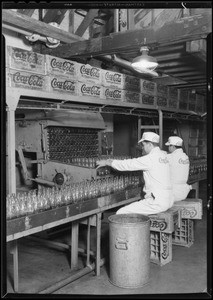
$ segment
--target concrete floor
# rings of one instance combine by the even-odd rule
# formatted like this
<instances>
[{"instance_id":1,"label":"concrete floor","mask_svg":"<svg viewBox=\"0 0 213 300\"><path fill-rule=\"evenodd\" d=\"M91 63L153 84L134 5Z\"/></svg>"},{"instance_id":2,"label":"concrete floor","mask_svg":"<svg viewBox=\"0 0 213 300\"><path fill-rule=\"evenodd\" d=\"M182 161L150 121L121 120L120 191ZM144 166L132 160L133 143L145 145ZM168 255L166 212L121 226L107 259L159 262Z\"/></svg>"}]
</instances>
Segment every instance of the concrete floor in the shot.
<instances>
[{"instance_id":1,"label":"concrete floor","mask_svg":"<svg viewBox=\"0 0 213 300\"><path fill-rule=\"evenodd\" d=\"M115 286L109 281L108 244L108 216L115 213L113 211L106 213L102 222L102 257L106 257L106 263L101 268L101 274L97 277L93 271L53 292L54 295L88 295L120 295L163 294L206 293L207 285L207 233L206 186L204 183L200 190L200 198L203 199L203 216L202 220L195 220L194 227L195 241L190 248L172 245L172 254L173 258L171 262L161 267L152 263L150 265L150 278L148 284L136 289L122 288ZM60 248L57 249L23 237L19 242L19 293L23 293L36 294L40 291L76 273L70 270L70 253ZM13 286L13 270L12 257L8 249L7 258L7 293L14 293ZM66 230L52 236L52 240L69 243L70 238L70 231ZM86 229L84 225L80 225L80 247L84 247L86 238ZM95 250L95 228L92 228L91 250ZM79 268L85 265L85 258L79 255Z\"/></svg>"}]
</instances>

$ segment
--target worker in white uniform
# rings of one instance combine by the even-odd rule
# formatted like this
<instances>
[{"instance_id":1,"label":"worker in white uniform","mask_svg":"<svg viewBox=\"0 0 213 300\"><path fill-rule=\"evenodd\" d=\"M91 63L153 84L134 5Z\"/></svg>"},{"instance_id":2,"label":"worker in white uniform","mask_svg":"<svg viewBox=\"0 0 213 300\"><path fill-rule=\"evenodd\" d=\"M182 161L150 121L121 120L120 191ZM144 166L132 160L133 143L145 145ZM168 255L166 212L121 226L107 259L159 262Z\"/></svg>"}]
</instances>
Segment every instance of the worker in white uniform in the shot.
<instances>
[{"instance_id":1,"label":"worker in white uniform","mask_svg":"<svg viewBox=\"0 0 213 300\"><path fill-rule=\"evenodd\" d=\"M159 148L159 144L160 136L153 132L144 132L142 138L137 142L142 144L145 155L137 158L121 160L114 160L110 159L106 160L101 160L96 163L98 167L106 166L110 166L115 169L121 171L143 171L144 179L145 184L143 190L145 194L144 199L139 200L121 208L115 214L124 214L137 213L145 215L154 214L165 211L171 207L174 203L171 184L169 162L167 158L167 153Z\"/></svg>"},{"instance_id":2,"label":"worker in white uniform","mask_svg":"<svg viewBox=\"0 0 213 300\"><path fill-rule=\"evenodd\" d=\"M184 153L182 148L183 144L183 140L180 137L176 136L170 136L165 144L168 148L168 152L169 152L168 156L170 167L171 178L173 190L174 197L174 201L180 201L186 199L187 196L189 192L192 188L192 186L188 184L187 183L189 175L189 170L190 166L189 157Z\"/></svg>"}]
</instances>

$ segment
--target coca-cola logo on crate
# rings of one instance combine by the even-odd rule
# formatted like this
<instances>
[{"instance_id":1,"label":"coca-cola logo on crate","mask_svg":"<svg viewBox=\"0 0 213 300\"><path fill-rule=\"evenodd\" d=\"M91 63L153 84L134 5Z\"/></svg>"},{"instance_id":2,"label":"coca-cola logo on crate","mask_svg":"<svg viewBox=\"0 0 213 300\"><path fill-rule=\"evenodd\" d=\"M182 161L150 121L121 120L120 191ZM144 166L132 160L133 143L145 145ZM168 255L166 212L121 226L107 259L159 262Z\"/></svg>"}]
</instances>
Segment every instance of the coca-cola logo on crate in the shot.
<instances>
[{"instance_id":1,"label":"coca-cola logo on crate","mask_svg":"<svg viewBox=\"0 0 213 300\"><path fill-rule=\"evenodd\" d=\"M58 89L66 91L70 91L74 92L75 90L75 82L73 81L67 80L59 81L57 78L53 78L51 82L51 85L53 89Z\"/></svg>"},{"instance_id":2,"label":"coca-cola logo on crate","mask_svg":"<svg viewBox=\"0 0 213 300\"><path fill-rule=\"evenodd\" d=\"M157 105L162 106L167 106L167 99L163 97L158 96L157 99Z\"/></svg>"},{"instance_id":3,"label":"coca-cola logo on crate","mask_svg":"<svg viewBox=\"0 0 213 300\"><path fill-rule=\"evenodd\" d=\"M59 61L55 58L53 58L50 63L50 64L53 69L57 69L62 70L68 72L73 72L74 70L74 64L72 62L66 61Z\"/></svg>"},{"instance_id":4,"label":"coca-cola logo on crate","mask_svg":"<svg viewBox=\"0 0 213 300\"><path fill-rule=\"evenodd\" d=\"M157 86L157 91L162 94L167 94L167 86L159 84Z\"/></svg>"},{"instance_id":5,"label":"coca-cola logo on crate","mask_svg":"<svg viewBox=\"0 0 213 300\"><path fill-rule=\"evenodd\" d=\"M24 75L19 72L17 72L13 74L13 82L15 83L19 83L31 86L42 87L43 85L43 77L38 75L33 74L31 75Z\"/></svg>"},{"instance_id":6,"label":"coca-cola logo on crate","mask_svg":"<svg viewBox=\"0 0 213 300\"><path fill-rule=\"evenodd\" d=\"M12 54L15 61L20 61L27 62L31 64L41 64L41 54L40 57L37 53L21 50L23 49L13 49L13 54Z\"/></svg>"},{"instance_id":7,"label":"coca-cola logo on crate","mask_svg":"<svg viewBox=\"0 0 213 300\"><path fill-rule=\"evenodd\" d=\"M131 92L127 91L125 94L126 101L135 103L139 103L140 97L138 93Z\"/></svg>"},{"instance_id":8,"label":"coca-cola logo on crate","mask_svg":"<svg viewBox=\"0 0 213 300\"><path fill-rule=\"evenodd\" d=\"M126 84L129 85L138 86L139 84L139 78L130 76L126 76L125 79Z\"/></svg>"},{"instance_id":9,"label":"coca-cola logo on crate","mask_svg":"<svg viewBox=\"0 0 213 300\"><path fill-rule=\"evenodd\" d=\"M152 82L147 81L143 81L143 87L145 90L154 91L155 87L155 84Z\"/></svg>"},{"instance_id":10,"label":"coca-cola logo on crate","mask_svg":"<svg viewBox=\"0 0 213 300\"><path fill-rule=\"evenodd\" d=\"M106 88L105 93L106 98L119 99L121 99L121 91L119 90L113 90L107 89Z\"/></svg>"},{"instance_id":11,"label":"coca-cola logo on crate","mask_svg":"<svg viewBox=\"0 0 213 300\"><path fill-rule=\"evenodd\" d=\"M80 72L83 75L89 76L93 78L99 78L100 76L100 69L93 67L86 67L86 65L83 65L82 67L81 65Z\"/></svg>"},{"instance_id":12,"label":"coca-cola logo on crate","mask_svg":"<svg viewBox=\"0 0 213 300\"><path fill-rule=\"evenodd\" d=\"M92 95L96 95L99 96L100 94L100 87L95 85L91 86L86 86L86 84L84 84L81 86L81 90L82 94Z\"/></svg>"},{"instance_id":13,"label":"coca-cola logo on crate","mask_svg":"<svg viewBox=\"0 0 213 300\"><path fill-rule=\"evenodd\" d=\"M142 97L142 103L147 104L153 105L154 103L154 96L146 95L148 94L143 94Z\"/></svg>"},{"instance_id":14,"label":"coca-cola logo on crate","mask_svg":"<svg viewBox=\"0 0 213 300\"><path fill-rule=\"evenodd\" d=\"M105 76L106 81L116 83L121 83L121 74L117 73L111 73L107 72L106 71Z\"/></svg>"}]
</instances>

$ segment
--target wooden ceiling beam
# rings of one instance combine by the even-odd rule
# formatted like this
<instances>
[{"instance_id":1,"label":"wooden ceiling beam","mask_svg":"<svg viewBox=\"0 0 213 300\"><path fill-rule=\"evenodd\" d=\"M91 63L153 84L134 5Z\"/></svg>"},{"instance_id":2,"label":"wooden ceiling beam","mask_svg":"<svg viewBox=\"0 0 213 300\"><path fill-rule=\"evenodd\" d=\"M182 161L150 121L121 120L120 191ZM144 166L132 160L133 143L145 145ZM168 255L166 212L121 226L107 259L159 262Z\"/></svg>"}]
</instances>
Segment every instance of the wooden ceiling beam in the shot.
<instances>
[{"instance_id":1,"label":"wooden ceiling beam","mask_svg":"<svg viewBox=\"0 0 213 300\"><path fill-rule=\"evenodd\" d=\"M45 15L44 16L42 21L46 23L55 22L59 24L63 21L65 14L67 10L68 9L48 9Z\"/></svg>"},{"instance_id":2,"label":"wooden ceiling beam","mask_svg":"<svg viewBox=\"0 0 213 300\"><path fill-rule=\"evenodd\" d=\"M51 37L59 40L63 43L70 43L72 42L85 40L81 37L77 36L73 34L57 28L43 22L34 19L29 17L10 10L3 9L2 12L2 23L3 21L2 27L4 27L4 23L7 24L12 25L14 28L14 32L16 27L28 31L28 32L37 33L41 35Z\"/></svg>"},{"instance_id":3,"label":"wooden ceiling beam","mask_svg":"<svg viewBox=\"0 0 213 300\"><path fill-rule=\"evenodd\" d=\"M196 16L190 17L190 21L187 21L187 26L185 26L185 21L181 21L168 23L160 28L152 28L132 30L117 33L113 33L108 36L86 40L81 42L76 42L69 45L60 45L56 48L52 50L53 55L62 57L89 56L94 56L112 54L120 53L128 51L128 49L134 49L138 50L142 45L158 45L179 43L185 41L193 40L206 37L211 31L211 14L206 14L199 17Z\"/></svg>"},{"instance_id":4,"label":"wooden ceiling beam","mask_svg":"<svg viewBox=\"0 0 213 300\"><path fill-rule=\"evenodd\" d=\"M35 10L36 9L17 9L17 12L28 16L31 17L33 14Z\"/></svg>"},{"instance_id":5,"label":"wooden ceiling beam","mask_svg":"<svg viewBox=\"0 0 213 300\"><path fill-rule=\"evenodd\" d=\"M112 31L114 27L114 20L113 16L112 16L105 25L94 28L93 29L93 36L97 36L98 35L103 36L107 34L105 33L109 34L111 31L112 33Z\"/></svg>"},{"instance_id":6,"label":"wooden ceiling beam","mask_svg":"<svg viewBox=\"0 0 213 300\"><path fill-rule=\"evenodd\" d=\"M88 27L90 26L93 21L95 17L96 16L97 16L99 9L90 9L87 13L83 20L77 29L75 33L75 34L79 36L83 36L83 35Z\"/></svg>"}]
</instances>

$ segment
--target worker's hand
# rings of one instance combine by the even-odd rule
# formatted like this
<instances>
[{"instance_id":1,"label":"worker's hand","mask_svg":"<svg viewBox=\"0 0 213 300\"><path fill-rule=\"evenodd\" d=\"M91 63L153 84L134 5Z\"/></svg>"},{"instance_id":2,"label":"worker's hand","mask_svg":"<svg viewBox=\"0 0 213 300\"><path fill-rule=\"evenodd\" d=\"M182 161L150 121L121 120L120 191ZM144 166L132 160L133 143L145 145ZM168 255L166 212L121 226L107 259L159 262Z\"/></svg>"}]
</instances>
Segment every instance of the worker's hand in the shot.
<instances>
[{"instance_id":1,"label":"worker's hand","mask_svg":"<svg viewBox=\"0 0 213 300\"><path fill-rule=\"evenodd\" d=\"M100 160L96 162L96 169L100 168L101 167L107 166L111 166L111 165L112 160L110 159L106 159L108 160Z\"/></svg>"},{"instance_id":2,"label":"worker's hand","mask_svg":"<svg viewBox=\"0 0 213 300\"><path fill-rule=\"evenodd\" d=\"M98 168L106 166L106 160L98 160L100 161L96 161L96 169L98 169Z\"/></svg>"}]
</instances>

